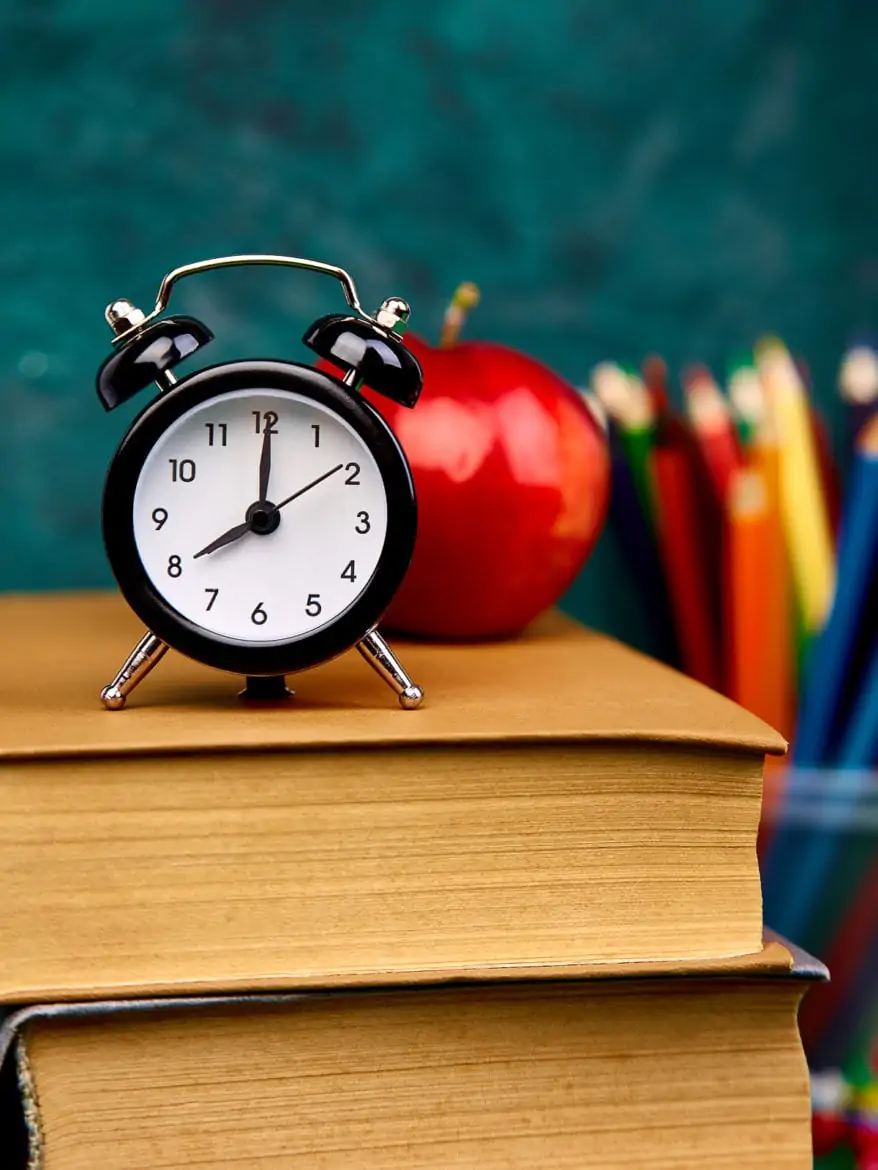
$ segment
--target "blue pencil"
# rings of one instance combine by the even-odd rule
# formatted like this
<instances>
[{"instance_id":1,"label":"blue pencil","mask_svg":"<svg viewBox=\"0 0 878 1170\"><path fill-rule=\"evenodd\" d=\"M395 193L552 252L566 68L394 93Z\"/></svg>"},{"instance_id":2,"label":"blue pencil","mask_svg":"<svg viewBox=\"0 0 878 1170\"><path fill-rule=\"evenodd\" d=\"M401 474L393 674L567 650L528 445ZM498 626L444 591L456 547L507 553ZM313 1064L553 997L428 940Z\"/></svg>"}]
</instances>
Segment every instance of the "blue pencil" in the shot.
<instances>
[{"instance_id":1,"label":"blue pencil","mask_svg":"<svg viewBox=\"0 0 878 1170\"><path fill-rule=\"evenodd\" d=\"M845 428L842 465L845 472L850 466L855 454L858 435L862 427L878 407L878 338L869 331L854 337L850 347L845 353L839 373L839 393L846 406Z\"/></svg>"},{"instance_id":2,"label":"blue pencil","mask_svg":"<svg viewBox=\"0 0 878 1170\"><path fill-rule=\"evenodd\" d=\"M779 915L783 931L793 937L804 938L805 929L819 917L815 912L820 905L836 865L844 863L844 848L847 837L869 813L870 798L878 790L873 766L878 758L878 644L873 651L872 662L839 752L838 772L821 772L816 775L823 780L817 794L822 822L817 828L798 833L798 860L793 861L794 868L788 872ZM830 907L833 918L838 918L844 907ZM811 772L812 785L816 774Z\"/></svg>"},{"instance_id":3,"label":"blue pencil","mask_svg":"<svg viewBox=\"0 0 878 1170\"><path fill-rule=\"evenodd\" d=\"M869 626L865 612L878 558L878 416L870 421L861 433L841 528L836 592L827 624L813 649L796 734L785 800L795 809L813 784L815 770L837 764L846 768L869 767L872 761L860 765L847 745L844 749L845 764L832 746L843 697L852 680L850 676L858 641ZM773 928L790 937L800 937L836 852L836 836L828 829L784 826L782 819L770 845L763 872L765 915ZM852 790L847 797L853 811L861 795Z\"/></svg>"},{"instance_id":4,"label":"blue pencil","mask_svg":"<svg viewBox=\"0 0 878 1170\"><path fill-rule=\"evenodd\" d=\"M867 424L860 438L840 533L837 586L828 621L812 652L792 756L793 765L804 768L818 768L828 761L833 727L878 551L878 421L878 417Z\"/></svg>"}]
</instances>

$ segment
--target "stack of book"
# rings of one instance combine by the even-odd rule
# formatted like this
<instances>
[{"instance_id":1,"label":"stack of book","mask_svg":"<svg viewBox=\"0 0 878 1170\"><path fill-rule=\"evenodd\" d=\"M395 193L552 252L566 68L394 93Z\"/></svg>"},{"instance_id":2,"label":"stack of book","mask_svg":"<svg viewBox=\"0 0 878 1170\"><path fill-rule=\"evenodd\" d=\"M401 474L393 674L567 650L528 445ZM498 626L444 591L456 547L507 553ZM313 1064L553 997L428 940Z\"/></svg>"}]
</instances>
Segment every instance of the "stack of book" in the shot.
<instances>
[{"instance_id":1,"label":"stack of book","mask_svg":"<svg viewBox=\"0 0 878 1170\"><path fill-rule=\"evenodd\" d=\"M547 618L519 641L478 647L408 646L405 660L427 689L428 705L416 714L398 711L354 655L297 678L298 696L287 705L242 709L230 678L171 655L122 714L102 711L96 696L138 628L117 598L84 596L5 599L0 605L0 1000L8 1012L0 1030L4 1090L2 1143L9 1163L49 1170L154 1170L166 1167L444 1168L809 1167L809 1085L795 1018L801 994L821 970L781 941L764 938L756 850L764 757L784 744L765 724L701 685L560 617Z\"/></svg>"}]
</instances>

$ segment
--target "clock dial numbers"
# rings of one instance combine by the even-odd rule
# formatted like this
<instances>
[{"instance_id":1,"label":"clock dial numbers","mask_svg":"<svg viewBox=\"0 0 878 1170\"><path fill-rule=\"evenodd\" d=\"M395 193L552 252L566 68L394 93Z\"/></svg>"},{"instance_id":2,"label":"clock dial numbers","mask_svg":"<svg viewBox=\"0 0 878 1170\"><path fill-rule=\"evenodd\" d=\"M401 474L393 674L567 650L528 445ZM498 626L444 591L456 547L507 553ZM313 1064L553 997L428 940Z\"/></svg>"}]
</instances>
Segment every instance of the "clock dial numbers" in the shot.
<instances>
[{"instance_id":1,"label":"clock dial numbers","mask_svg":"<svg viewBox=\"0 0 878 1170\"><path fill-rule=\"evenodd\" d=\"M134 527L139 556L154 587L171 607L191 622L214 635L252 643L289 641L334 621L352 605L370 583L381 557L387 531L387 502L382 475L369 448L351 425L327 408L299 394L276 390L236 390L193 407L163 433L144 462L135 492Z\"/></svg>"},{"instance_id":2,"label":"clock dial numbers","mask_svg":"<svg viewBox=\"0 0 878 1170\"><path fill-rule=\"evenodd\" d=\"M196 465L193 459L184 459L180 460L171 458L168 461L171 467L171 478L172 482L192 483L195 479L196 475Z\"/></svg>"},{"instance_id":3,"label":"clock dial numbers","mask_svg":"<svg viewBox=\"0 0 878 1170\"><path fill-rule=\"evenodd\" d=\"M310 593L306 603L306 613L311 617L318 617L322 612L322 606L319 593Z\"/></svg>"},{"instance_id":4,"label":"clock dial numbers","mask_svg":"<svg viewBox=\"0 0 878 1170\"><path fill-rule=\"evenodd\" d=\"M254 417L255 423L255 434L272 435L277 434L276 426L279 420L278 414L271 410L263 412L258 410L254 410L251 412Z\"/></svg>"}]
</instances>

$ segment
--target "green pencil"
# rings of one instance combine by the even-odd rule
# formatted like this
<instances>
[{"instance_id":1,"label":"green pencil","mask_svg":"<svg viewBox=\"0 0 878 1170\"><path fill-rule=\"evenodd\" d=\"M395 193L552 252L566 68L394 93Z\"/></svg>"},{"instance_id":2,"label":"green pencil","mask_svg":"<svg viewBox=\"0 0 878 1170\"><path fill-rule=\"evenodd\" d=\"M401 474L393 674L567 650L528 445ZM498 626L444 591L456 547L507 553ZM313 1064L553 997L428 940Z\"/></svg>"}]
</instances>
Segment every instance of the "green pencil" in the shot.
<instances>
[{"instance_id":1,"label":"green pencil","mask_svg":"<svg viewBox=\"0 0 878 1170\"><path fill-rule=\"evenodd\" d=\"M737 432L742 448L749 449L766 415L766 399L758 372L750 356L746 354L737 356L729 365L727 381L727 388L733 411Z\"/></svg>"},{"instance_id":2,"label":"green pencil","mask_svg":"<svg viewBox=\"0 0 878 1170\"><path fill-rule=\"evenodd\" d=\"M619 419L621 446L630 468L639 500L644 513L654 530L656 523L656 508L650 463L656 435L656 411L652 398L640 377L633 373L629 373L630 392Z\"/></svg>"}]
</instances>

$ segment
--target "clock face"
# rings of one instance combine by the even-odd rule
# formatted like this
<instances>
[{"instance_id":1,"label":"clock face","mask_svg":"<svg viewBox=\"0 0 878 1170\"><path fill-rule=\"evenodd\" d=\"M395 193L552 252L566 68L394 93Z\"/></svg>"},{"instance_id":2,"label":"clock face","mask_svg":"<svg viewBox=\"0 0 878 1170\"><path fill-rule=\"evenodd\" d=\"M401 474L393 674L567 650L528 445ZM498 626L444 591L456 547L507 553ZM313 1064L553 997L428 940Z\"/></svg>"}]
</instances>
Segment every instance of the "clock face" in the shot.
<instances>
[{"instance_id":1,"label":"clock face","mask_svg":"<svg viewBox=\"0 0 878 1170\"><path fill-rule=\"evenodd\" d=\"M383 476L368 446L353 427L330 408L294 391L240 388L202 401L181 415L158 436L145 459L136 482L133 507L134 540L143 569L168 606L208 634L258 644L278 643L305 636L335 621L357 601L376 573L388 531L388 504Z\"/></svg>"}]
</instances>

